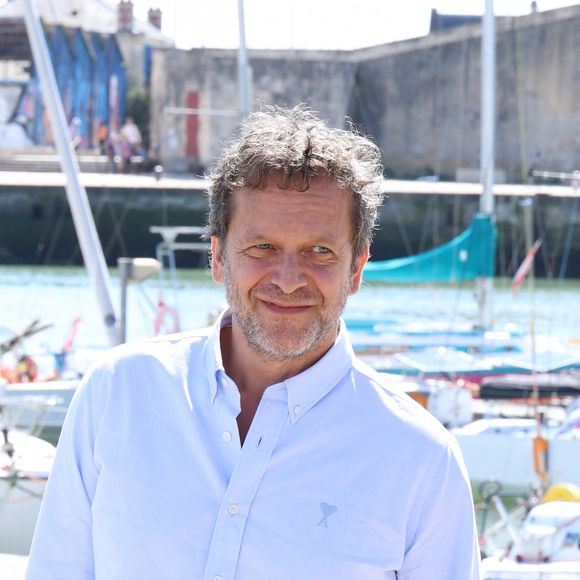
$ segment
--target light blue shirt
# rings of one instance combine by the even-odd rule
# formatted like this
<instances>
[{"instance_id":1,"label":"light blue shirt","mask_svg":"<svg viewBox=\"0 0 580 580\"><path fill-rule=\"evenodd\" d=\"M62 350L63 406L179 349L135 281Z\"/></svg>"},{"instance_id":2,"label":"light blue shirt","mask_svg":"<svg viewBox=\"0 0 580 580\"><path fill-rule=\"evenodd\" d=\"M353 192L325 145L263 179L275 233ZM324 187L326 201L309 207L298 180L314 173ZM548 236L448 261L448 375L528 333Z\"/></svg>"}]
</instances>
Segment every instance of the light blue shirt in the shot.
<instances>
[{"instance_id":1,"label":"light blue shirt","mask_svg":"<svg viewBox=\"0 0 580 580\"><path fill-rule=\"evenodd\" d=\"M220 325L229 323L223 317L212 330L126 345L115 349L87 375L68 412L32 546L26 580L380 580L479 580L479 558L469 482L455 440L431 415L355 358L344 326L331 350L309 370L266 389L242 448L235 419L241 409L238 389L224 371L219 342Z\"/></svg>"}]
</instances>

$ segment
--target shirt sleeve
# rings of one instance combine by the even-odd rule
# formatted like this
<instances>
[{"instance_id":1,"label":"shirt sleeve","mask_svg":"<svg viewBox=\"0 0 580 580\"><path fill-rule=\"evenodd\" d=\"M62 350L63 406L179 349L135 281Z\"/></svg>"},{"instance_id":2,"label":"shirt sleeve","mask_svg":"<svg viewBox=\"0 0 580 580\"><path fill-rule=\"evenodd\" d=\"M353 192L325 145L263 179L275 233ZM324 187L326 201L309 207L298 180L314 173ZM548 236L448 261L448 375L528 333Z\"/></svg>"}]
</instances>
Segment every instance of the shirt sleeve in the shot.
<instances>
[{"instance_id":1,"label":"shirt sleeve","mask_svg":"<svg viewBox=\"0 0 580 580\"><path fill-rule=\"evenodd\" d=\"M398 580L481 580L480 557L472 495L467 473L457 443L452 443L446 450L435 469L432 478L425 482L425 487L414 508L414 515L410 524L411 534L402 567L398 572Z\"/></svg>"},{"instance_id":2,"label":"shirt sleeve","mask_svg":"<svg viewBox=\"0 0 580 580\"><path fill-rule=\"evenodd\" d=\"M88 373L73 398L64 422L53 466L51 470L33 539L26 576L26 580L91 580L95 578L92 536L92 523L91 506L97 483L99 471L94 458L94 444L106 398L106 381L103 370L96 370Z\"/></svg>"}]
</instances>

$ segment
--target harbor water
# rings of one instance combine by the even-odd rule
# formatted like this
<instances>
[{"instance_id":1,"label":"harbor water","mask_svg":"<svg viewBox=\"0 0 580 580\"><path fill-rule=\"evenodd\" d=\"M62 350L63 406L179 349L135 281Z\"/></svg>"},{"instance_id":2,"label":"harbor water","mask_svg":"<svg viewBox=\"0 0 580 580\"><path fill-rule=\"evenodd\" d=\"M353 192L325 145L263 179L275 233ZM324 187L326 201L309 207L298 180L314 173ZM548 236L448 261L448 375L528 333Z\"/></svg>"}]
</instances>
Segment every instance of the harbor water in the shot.
<instances>
[{"instance_id":1,"label":"harbor water","mask_svg":"<svg viewBox=\"0 0 580 580\"><path fill-rule=\"evenodd\" d=\"M81 319L74 343L76 349L96 349L108 347L107 338L97 306L96 297L85 270L80 268L0 266L0 326L19 332L37 318L53 326L33 337L28 344L35 351L60 351L70 332L75 319ZM366 283L357 294L349 298L346 316L379 318L404 324L419 323L435 323L449 325L478 322L478 311L473 282L459 287L448 285L405 285ZM129 286L127 301L127 340L135 340L153 336L160 298L179 314L180 329L186 330L204 326L225 304L225 295L222 287L214 283L208 269L191 269L177 271L177 285L171 285L168 279L153 278L143 283ZM502 278L494 280L493 315L495 329L519 329L526 334L533 319L537 333L566 341L580 337L580 280L535 280L533 295L525 284L516 295L512 295L510 279ZM121 299L117 272L112 270L112 298L118 308ZM164 314L162 327L165 332L173 331L174 319L171 311Z\"/></svg>"}]
</instances>

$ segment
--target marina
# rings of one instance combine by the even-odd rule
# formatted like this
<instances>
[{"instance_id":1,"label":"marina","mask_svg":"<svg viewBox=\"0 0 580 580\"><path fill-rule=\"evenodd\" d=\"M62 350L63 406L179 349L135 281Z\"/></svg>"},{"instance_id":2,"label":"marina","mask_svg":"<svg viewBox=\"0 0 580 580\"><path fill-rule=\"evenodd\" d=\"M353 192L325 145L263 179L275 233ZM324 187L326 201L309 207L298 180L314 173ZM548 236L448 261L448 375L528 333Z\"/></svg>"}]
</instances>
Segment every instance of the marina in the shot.
<instances>
[{"instance_id":1,"label":"marina","mask_svg":"<svg viewBox=\"0 0 580 580\"><path fill-rule=\"evenodd\" d=\"M364 286L349 301L344 317L355 347L395 393L405 392L451 430L462 451L477 507L486 579L578 578L580 502L580 392L576 393L580 366L580 248L576 231L579 172L538 171L538 154L531 164L524 154L506 170L496 171L496 35L492 0L487 0L482 28L477 27L481 61L480 158L475 183L464 183L458 178L475 174L456 157L455 182L449 181L448 161L414 180L384 179L383 189L389 201L382 207L370 265L358 267ZM209 147L200 156L199 133L199 91L187 92L185 113L186 160L170 153L167 135L154 147L180 175L166 172L161 165L146 173L140 131L130 145L126 127L134 121L129 114L119 134L120 155L116 155L112 136L101 142L101 154L93 157L75 148L91 136L79 134L80 118L67 119L62 91L62 62L53 63L54 54L63 56L68 33L76 66L93 58L101 41L93 35L91 50L80 31L66 33L60 25L51 31L52 57L34 1L23 0L23 17L36 79L41 87L56 153L30 150L0 156L0 265L0 388L0 551L18 556L0 558L1 575L20 580L27 553L48 477L58 478L59 470L52 466L62 421L83 374L112 345L209 326L226 303L223 288L213 283L207 265L207 242L176 240L183 233L202 235L207 209L203 171ZM249 66L243 28L243 4L240 0L239 108L229 121L243 119L252 110ZM124 87L126 79L118 42L110 35L107 48L115 57L107 72ZM215 123L210 141L227 137L233 127ZM497 545L488 533L496 526L504 526L509 538ZM472 527L470 488L462 476L464 506ZM114 89L110 104L125 113L125 95ZM517 523L503 503L503 495L516 498ZM324 527L338 506L322 502ZM195 250L187 262L176 263L176 249ZM152 101L153 127L166 112ZM297 239L311 239L293 215ZM86 487L81 491L82 507L91 513ZM117 129L119 111L111 109L111 130ZM246 217L263 224L269 220L254 212ZM58 514L74 505L67 494ZM229 515L238 515L240 505L230 504ZM361 103L347 106L360 116ZM230 431L221 434L226 444L233 437ZM119 14L132 8L121 1ZM403 404L424 413L404 397ZM388 463L394 456L391 450L382 456ZM124 440L113 435L113 449ZM337 239L349 238L347 226ZM37 135L44 135L45 127L36 126ZM369 371L374 390L377 375ZM270 208L273 197L261 201ZM142 384L157 384L147 376ZM352 212L345 204L341 216ZM321 192L330 200L330 188Z\"/></svg>"}]
</instances>

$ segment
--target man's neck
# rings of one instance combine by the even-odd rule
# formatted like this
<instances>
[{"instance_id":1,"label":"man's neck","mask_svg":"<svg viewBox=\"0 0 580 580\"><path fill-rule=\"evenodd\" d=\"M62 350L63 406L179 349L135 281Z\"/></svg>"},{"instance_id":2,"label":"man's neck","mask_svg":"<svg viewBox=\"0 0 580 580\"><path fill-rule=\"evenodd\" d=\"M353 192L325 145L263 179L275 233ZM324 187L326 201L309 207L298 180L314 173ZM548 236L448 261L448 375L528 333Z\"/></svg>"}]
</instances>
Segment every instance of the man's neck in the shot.
<instances>
[{"instance_id":1,"label":"man's neck","mask_svg":"<svg viewBox=\"0 0 580 580\"><path fill-rule=\"evenodd\" d=\"M283 360L268 357L250 346L239 328L234 321L233 325L222 328L220 338L220 344L224 367L227 374L235 383L240 393L241 411L237 419L242 443L250 426L263 394L267 387L281 382L300 373L314 364L327 352L332 345L323 345L300 358Z\"/></svg>"},{"instance_id":2,"label":"man's neck","mask_svg":"<svg viewBox=\"0 0 580 580\"><path fill-rule=\"evenodd\" d=\"M296 359L277 359L261 353L248 344L240 329L235 325L222 328L221 332L220 343L225 371L236 384L240 392L250 391L261 395L267 387L285 380L300 373L314 364L328 351L331 345L324 345Z\"/></svg>"}]
</instances>

